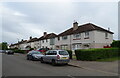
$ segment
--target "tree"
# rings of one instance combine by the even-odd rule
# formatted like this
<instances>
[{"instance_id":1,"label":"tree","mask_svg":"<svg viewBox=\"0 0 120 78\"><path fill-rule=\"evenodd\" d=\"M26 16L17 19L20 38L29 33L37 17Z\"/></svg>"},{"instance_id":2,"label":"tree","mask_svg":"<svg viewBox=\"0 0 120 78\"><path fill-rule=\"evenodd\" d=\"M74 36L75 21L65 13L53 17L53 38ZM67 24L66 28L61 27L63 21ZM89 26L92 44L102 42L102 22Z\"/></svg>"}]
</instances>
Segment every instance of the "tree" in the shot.
<instances>
[{"instance_id":1,"label":"tree","mask_svg":"<svg viewBox=\"0 0 120 78\"><path fill-rule=\"evenodd\" d=\"M113 47L119 47L120 49L120 40L114 41L116 40L114 40L111 45Z\"/></svg>"},{"instance_id":2,"label":"tree","mask_svg":"<svg viewBox=\"0 0 120 78\"><path fill-rule=\"evenodd\" d=\"M0 45L0 49L5 50L9 49L8 48L8 46L7 42L2 42Z\"/></svg>"},{"instance_id":3,"label":"tree","mask_svg":"<svg viewBox=\"0 0 120 78\"><path fill-rule=\"evenodd\" d=\"M2 43L0 43L0 50L2 50Z\"/></svg>"}]
</instances>

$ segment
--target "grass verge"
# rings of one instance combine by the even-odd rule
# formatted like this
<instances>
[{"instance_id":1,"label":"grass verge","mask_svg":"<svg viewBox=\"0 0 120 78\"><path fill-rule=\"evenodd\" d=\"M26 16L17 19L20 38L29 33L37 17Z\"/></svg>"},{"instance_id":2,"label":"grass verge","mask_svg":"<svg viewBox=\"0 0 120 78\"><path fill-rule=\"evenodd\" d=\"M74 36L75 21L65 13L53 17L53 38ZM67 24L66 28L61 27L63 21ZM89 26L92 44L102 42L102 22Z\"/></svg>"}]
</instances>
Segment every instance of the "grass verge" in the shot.
<instances>
[{"instance_id":1,"label":"grass verge","mask_svg":"<svg viewBox=\"0 0 120 78\"><path fill-rule=\"evenodd\" d=\"M99 59L95 61L104 62L110 62L120 60L120 57L115 57L111 58L101 59Z\"/></svg>"}]
</instances>

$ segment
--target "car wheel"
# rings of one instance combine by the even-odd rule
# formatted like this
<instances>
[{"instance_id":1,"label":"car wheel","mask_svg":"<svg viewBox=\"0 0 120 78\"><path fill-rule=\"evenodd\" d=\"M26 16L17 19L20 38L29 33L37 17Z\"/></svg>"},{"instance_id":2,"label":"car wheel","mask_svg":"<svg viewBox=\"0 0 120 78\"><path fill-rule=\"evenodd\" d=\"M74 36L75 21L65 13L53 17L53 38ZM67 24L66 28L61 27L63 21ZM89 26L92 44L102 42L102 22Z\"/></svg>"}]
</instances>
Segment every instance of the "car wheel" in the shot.
<instances>
[{"instance_id":1,"label":"car wheel","mask_svg":"<svg viewBox=\"0 0 120 78\"><path fill-rule=\"evenodd\" d=\"M52 65L55 66L56 64L55 60L52 60Z\"/></svg>"},{"instance_id":2,"label":"car wheel","mask_svg":"<svg viewBox=\"0 0 120 78\"><path fill-rule=\"evenodd\" d=\"M32 58L33 57L29 56L29 60L32 60Z\"/></svg>"},{"instance_id":3,"label":"car wheel","mask_svg":"<svg viewBox=\"0 0 120 78\"><path fill-rule=\"evenodd\" d=\"M68 65L68 63L63 64L66 65Z\"/></svg>"},{"instance_id":4,"label":"car wheel","mask_svg":"<svg viewBox=\"0 0 120 78\"><path fill-rule=\"evenodd\" d=\"M44 63L43 58L40 59L41 63Z\"/></svg>"},{"instance_id":5,"label":"car wheel","mask_svg":"<svg viewBox=\"0 0 120 78\"><path fill-rule=\"evenodd\" d=\"M27 57L27 60L29 60L29 57Z\"/></svg>"}]
</instances>

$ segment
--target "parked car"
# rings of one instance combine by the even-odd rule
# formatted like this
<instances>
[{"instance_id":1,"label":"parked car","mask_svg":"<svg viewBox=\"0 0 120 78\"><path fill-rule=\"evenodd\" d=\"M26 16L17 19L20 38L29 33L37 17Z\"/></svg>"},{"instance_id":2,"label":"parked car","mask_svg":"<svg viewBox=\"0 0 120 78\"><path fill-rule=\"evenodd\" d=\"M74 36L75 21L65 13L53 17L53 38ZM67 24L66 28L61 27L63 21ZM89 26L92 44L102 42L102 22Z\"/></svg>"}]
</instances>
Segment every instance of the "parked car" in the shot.
<instances>
[{"instance_id":1,"label":"parked car","mask_svg":"<svg viewBox=\"0 0 120 78\"><path fill-rule=\"evenodd\" d=\"M27 60L40 60L40 58L44 55L42 53L38 51L32 50L31 52L30 50L27 54Z\"/></svg>"},{"instance_id":2,"label":"parked car","mask_svg":"<svg viewBox=\"0 0 120 78\"><path fill-rule=\"evenodd\" d=\"M0 50L0 53L4 53L5 51L4 50Z\"/></svg>"},{"instance_id":3,"label":"parked car","mask_svg":"<svg viewBox=\"0 0 120 78\"><path fill-rule=\"evenodd\" d=\"M13 54L15 53L11 50L7 50L6 49L5 54Z\"/></svg>"},{"instance_id":4,"label":"parked car","mask_svg":"<svg viewBox=\"0 0 120 78\"><path fill-rule=\"evenodd\" d=\"M42 58L41 56L41 63L48 62L53 64L51 65L62 64L68 64L69 62L70 61L68 52L64 50L48 50Z\"/></svg>"},{"instance_id":5,"label":"parked car","mask_svg":"<svg viewBox=\"0 0 120 78\"><path fill-rule=\"evenodd\" d=\"M50 49L48 48L38 48L37 51L44 53Z\"/></svg>"}]
</instances>

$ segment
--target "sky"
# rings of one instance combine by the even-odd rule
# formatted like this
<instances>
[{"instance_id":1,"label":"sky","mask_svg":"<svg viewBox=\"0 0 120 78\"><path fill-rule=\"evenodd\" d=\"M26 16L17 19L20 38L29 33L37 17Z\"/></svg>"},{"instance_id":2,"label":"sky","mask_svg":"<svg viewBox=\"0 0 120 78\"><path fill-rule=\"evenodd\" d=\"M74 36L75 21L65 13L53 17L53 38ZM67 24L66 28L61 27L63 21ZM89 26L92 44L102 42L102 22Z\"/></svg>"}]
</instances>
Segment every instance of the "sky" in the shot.
<instances>
[{"instance_id":1,"label":"sky","mask_svg":"<svg viewBox=\"0 0 120 78\"><path fill-rule=\"evenodd\" d=\"M112 32L114 32L113 38L116 40L118 39L118 2L72 2L68 1L64 2L56 2L52 1L54 2L4 2L0 3L0 8L2 8L2 10L0 10L0 18L1 29L2 34L0 34L1 38L2 36L2 41L8 42L9 44L14 43L15 43L19 40L23 39L28 40L30 36L39 38L40 37L43 35L43 32L51 33L55 33L58 34L72 27L74 20L78 22L79 24L80 25L88 23L92 23L106 29L109 27Z\"/></svg>"}]
</instances>

